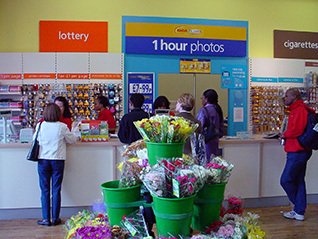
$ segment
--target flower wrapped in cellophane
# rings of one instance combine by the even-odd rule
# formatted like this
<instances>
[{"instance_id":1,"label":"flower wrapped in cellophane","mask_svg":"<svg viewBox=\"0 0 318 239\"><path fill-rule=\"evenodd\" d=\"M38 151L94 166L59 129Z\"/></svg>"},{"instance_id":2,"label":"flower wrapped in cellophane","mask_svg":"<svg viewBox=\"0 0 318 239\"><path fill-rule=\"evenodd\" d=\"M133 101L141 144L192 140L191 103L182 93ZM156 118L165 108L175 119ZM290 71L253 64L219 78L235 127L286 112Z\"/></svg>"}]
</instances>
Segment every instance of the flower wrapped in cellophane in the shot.
<instances>
[{"instance_id":1,"label":"flower wrapped in cellophane","mask_svg":"<svg viewBox=\"0 0 318 239\"><path fill-rule=\"evenodd\" d=\"M145 141L149 142L162 143L184 143L189 136L198 128L198 124L194 124L190 121L187 120L182 117L171 116L163 115L155 115L148 119L143 119L139 121L134 122L136 127Z\"/></svg>"},{"instance_id":2,"label":"flower wrapped in cellophane","mask_svg":"<svg viewBox=\"0 0 318 239\"><path fill-rule=\"evenodd\" d=\"M205 165L207 176L207 183L209 184L222 183L227 183L234 167L235 166L231 163L225 160L222 157L218 156L217 157L213 157L210 162Z\"/></svg>"},{"instance_id":3,"label":"flower wrapped in cellophane","mask_svg":"<svg viewBox=\"0 0 318 239\"><path fill-rule=\"evenodd\" d=\"M190 238L193 239L240 239L244 238L259 239L265 239L265 233L258 224L259 215L248 212L247 216L243 216L235 214L226 214L222 217L221 221L216 221L212 223L206 231L207 235L203 235L199 234Z\"/></svg>"},{"instance_id":4,"label":"flower wrapped in cellophane","mask_svg":"<svg viewBox=\"0 0 318 239\"><path fill-rule=\"evenodd\" d=\"M139 209L128 215L123 216L123 218L121 222L122 227L127 229L129 232L131 236L131 238L144 238L142 239L149 237L149 233L147 227L146 222L141 209Z\"/></svg>"},{"instance_id":5,"label":"flower wrapped in cellophane","mask_svg":"<svg viewBox=\"0 0 318 239\"><path fill-rule=\"evenodd\" d=\"M144 184L151 193L159 197L170 198L175 198L173 197L181 198L191 196L196 194L204 185L206 176L204 176L205 170L202 166L190 164L191 165L187 164L191 161L184 160L183 158L174 158L170 159L165 159L160 161L147 172L145 172L141 178Z\"/></svg>"},{"instance_id":6,"label":"flower wrapped in cellophane","mask_svg":"<svg viewBox=\"0 0 318 239\"><path fill-rule=\"evenodd\" d=\"M150 167L148 163L147 157L147 150L145 146L144 140L140 140L135 142L128 146L122 154L123 157L123 161L119 163L117 167L121 174L119 185L120 188L134 186L142 183L140 179L141 171L143 168Z\"/></svg>"}]
</instances>

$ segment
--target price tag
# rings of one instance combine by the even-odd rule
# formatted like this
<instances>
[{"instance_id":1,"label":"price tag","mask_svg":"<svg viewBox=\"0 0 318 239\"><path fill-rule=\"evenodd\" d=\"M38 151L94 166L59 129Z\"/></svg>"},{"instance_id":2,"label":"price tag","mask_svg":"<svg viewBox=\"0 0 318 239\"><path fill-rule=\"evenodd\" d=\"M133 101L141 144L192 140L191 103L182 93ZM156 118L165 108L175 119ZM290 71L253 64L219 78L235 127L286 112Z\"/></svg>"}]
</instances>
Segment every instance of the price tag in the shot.
<instances>
[{"instance_id":1,"label":"price tag","mask_svg":"<svg viewBox=\"0 0 318 239\"><path fill-rule=\"evenodd\" d=\"M152 112L152 104L148 103L150 104L145 103L147 104L143 104L142 109L147 112Z\"/></svg>"},{"instance_id":2,"label":"price tag","mask_svg":"<svg viewBox=\"0 0 318 239\"><path fill-rule=\"evenodd\" d=\"M129 86L129 93L131 94L135 93L146 94L152 94L152 84L150 83L130 83Z\"/></svg>"}]
</instances>

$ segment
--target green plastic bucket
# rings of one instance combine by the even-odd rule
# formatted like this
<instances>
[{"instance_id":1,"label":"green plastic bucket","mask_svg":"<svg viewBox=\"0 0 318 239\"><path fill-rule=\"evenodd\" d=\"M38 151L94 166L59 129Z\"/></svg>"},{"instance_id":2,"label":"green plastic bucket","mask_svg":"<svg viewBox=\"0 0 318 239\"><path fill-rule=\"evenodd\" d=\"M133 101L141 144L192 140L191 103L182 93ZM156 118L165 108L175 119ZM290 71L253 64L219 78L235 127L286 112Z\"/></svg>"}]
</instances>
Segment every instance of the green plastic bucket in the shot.
<instances>
[{"instance_id":1,"label":"green plastic bucket","mask_svg":"<svg viewBox=\"0 0 318 239\"><path fill-rule=\"evenodd\" d=\"M153 195L153 208L156 220L156 225L157 231L159 236L169 237L172 236L176 237L181 236L190 236L190 231L191 221L193 213L193 204L195 196L188 197L184 198L161 198Z\"/></svg>"},{"instance_id":2,"label":"green plastic bucket","mask_svg":"<svg viewBox=\"0 0 318 239\"><path fill-rule=\"evenodd\" d=\"M201 231L205 231L208 227L212 223L219 220L220 216L220 210L222 206L222 203L224 199L224 193L226 184L225 183L221 184L206 184L198 193L194 203L194 212L192 221L192 225L193 229Z\"/></svg>"},{"instance_id":3,"label":"green plastic bucket","mask_svg":"<svg viewBox=\"0 0 318 239\"><path fill-rule=\"evenodd\" d=\"M169 158L182 157L183 153L184 145L184 143L160 143L146 142L146 144L148 155L149 164L151 165L155 165L158 161L159 160L163 158Z\"/></svg>"},{"instance_id":4,"label":"green plastic bucket","mask_svg":"<svg viewBox=\"0 0 318 239\"><path fill-rule=\"evenodd\" d=\"M106 206L109 219L111 226L115 225L119 225L120 221L121 221L123 216L128 215L137 210L141 204L140 197L140 191L141 185L134 186L126 188L119 188L119 180L104 182L101 186L103 192L104 202Z\"/></svg>"}]
</instances>

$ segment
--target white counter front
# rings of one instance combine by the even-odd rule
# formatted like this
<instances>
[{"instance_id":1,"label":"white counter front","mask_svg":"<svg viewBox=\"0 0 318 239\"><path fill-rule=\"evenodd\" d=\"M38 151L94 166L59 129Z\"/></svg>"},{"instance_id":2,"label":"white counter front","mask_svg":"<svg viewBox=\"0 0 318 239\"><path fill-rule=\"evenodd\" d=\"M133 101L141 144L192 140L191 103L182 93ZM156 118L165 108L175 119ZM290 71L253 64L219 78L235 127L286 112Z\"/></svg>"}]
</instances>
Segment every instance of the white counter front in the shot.
<instances>
[{"instance_id":1,"label":"white counter front","mask_svg":"<svg viewBox=\"0 0 318 239\"><path fill-rule=\"evenodd\" d=\"M283 148L277 139L265 139L260 136L254 135L253 138L247 140L233 139L222 139L220 145L223 150L223 158L233 163L235 167L226 188L226 194L230 194L242 197L243 198L261 198L287 196L280 185L280 177L285 165L286 155ZM318 152L313 150L313 154L307 165L306 181L307 189L307 194L318 194L318 184L316 183L318 179L317 168L318 170Z\"/></svg>"},{"instance_id":2,"label":"white counter front","mask_svg":"<svg viewBox=\"0 0 318 239\"><path fill-rule=\"evenodd\" d=\"M117 140L110 140L109 142L101 143L78 143L74 145L68 145L67 150L67 159L65 164L65 168L62 189L62 207L87 206L91 205L97 200L101 198L101 192L100 185L104 182L116 179L118 178L116 164L120 157L120 149L123 145ZM27 208L40 208L40 193L37 170L37 162L26 161L26 156L30 146L29 144L0 144L0 209Z\"/></svg>"}]
</instances>

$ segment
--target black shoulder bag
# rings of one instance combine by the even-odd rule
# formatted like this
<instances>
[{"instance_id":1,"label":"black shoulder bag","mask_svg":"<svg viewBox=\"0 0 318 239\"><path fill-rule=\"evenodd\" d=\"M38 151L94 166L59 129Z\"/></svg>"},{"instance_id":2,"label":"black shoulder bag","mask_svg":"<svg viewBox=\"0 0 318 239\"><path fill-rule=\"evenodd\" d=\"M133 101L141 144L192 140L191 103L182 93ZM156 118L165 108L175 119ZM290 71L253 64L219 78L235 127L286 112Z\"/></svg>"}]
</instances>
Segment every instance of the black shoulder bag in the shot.
<instances>
[{"instance_id":1,"label":"black shoulder bag","mask_svg":"<svg viewBox=\"0 0 318 239\"><path fill-rule=\"evenodd\" d=\"M207 121L206 125L203 126L203 134L205 138L205 142L207 143L208 142L211 140L219 137L219 130L215 127L214 123L212 123L209 116L208 111L204 106L203 108Z\"/></svg>"},{"instance_id":2,"label":"black shoulder bag","mask_svg":"<svg viewBox=\"0 0 318 239\"><path fill-rule=\"evenodd\" d=\"M40 130L42 122L41 122L38 129L36 133L35 139L33 141L30 149L27 156L27 160L32 161L39 161L38 155L39 157L39 151L40 147L37 137L38 139L38 134Z\"/></svg>"}]
</instances>

